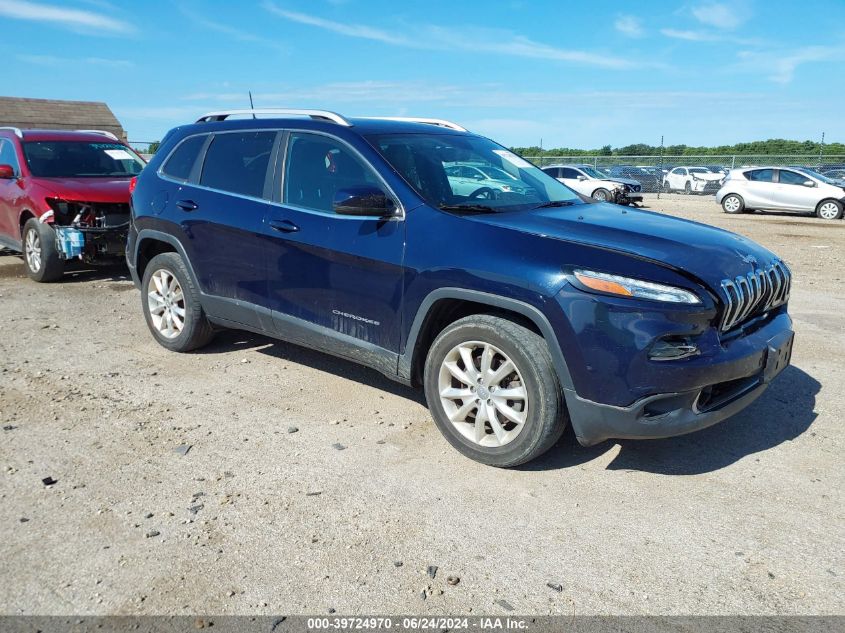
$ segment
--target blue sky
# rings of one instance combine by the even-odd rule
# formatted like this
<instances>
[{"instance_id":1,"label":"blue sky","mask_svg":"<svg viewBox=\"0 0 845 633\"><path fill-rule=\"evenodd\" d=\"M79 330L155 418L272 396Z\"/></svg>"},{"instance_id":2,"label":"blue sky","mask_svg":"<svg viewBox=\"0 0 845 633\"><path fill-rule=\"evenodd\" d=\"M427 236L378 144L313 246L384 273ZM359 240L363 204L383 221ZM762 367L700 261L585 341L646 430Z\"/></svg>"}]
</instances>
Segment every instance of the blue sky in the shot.
<instances>
[{"instance_id":1,"label":"blue sky","mask_svg":"<svg viewBox=\"0 0 845 633\"><path fill-rule=\"evenodd\" d=\"M526 1L266 0L235 2L189 0L129 2L0 0L0 49L7 66L0 95L106 101L135 141L156 141L170 128L212 110L246 107L251 89L257 106L320 107L351 115L411 115L449 118L505 144L582 147L619 146L640 142L658 144L662 133L667 144L712 145L777 137L816 140L825 131L829 141L845 141L845 0L750 0Z\"/></svg>"}]
</instances>

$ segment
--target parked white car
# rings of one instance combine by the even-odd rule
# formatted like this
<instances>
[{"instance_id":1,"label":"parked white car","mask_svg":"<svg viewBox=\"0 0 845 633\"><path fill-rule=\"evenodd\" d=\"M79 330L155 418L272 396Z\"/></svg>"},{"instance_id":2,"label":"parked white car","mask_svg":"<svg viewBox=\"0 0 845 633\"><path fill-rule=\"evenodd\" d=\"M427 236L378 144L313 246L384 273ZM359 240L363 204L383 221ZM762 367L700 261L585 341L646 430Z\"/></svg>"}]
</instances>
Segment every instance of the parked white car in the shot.
<instances>
[{"instance_id":1,"label":"parked white car","mask_svg":"<svg viewBox=\"0 0 845 633\"><path fill-rule=\"evenodd\" d=\"M830 178L806 168L791 168L764 167L760 168L731 170L722 188L716 193L716 199L726 213L741 213L756 210L779 210L812 213L825 220L834 220L842 217L845 203L845 187Z\"/></svg>"},{"instance_id":2,"label":"parked white car","mask_svg":"<svg viewBox=\"0 0 845 633\"><path fill-rule=\"evenodd\" d=\"M642 185L634 179L611 177L589 165L551 165L542 168L542 170L578 193L596 200L622 204L643 203Z\"/></svg>"},{"instance_id":3,"label":"parked white car","mask_svg":"<svg viewBox=\"0 0 845 633\"><path fill-rule=\"evenodd\" d=\"M704 167L681 167L672 168L664 178L663 185L667 191L682 191L688 194L695 193L703 194L716 192L721 185L725 175L721 173L715 173Z\"/></svg>"}]
</instances>

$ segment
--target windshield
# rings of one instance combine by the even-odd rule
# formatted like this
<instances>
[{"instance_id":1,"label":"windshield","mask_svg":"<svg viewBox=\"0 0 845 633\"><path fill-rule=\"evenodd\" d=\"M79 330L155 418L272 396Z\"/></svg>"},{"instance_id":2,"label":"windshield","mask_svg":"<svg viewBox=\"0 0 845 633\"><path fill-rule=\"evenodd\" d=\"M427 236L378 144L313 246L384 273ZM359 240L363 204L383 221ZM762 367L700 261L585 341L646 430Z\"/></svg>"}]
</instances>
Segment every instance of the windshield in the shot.
<instances>
[{"instance_id":1,"label":"windshield","mask_svg":"<svg viewBox=\"0 0 845 633\"><path fill-rule=\"evenodd\" d=\"M130 177L139 174L144 166L143 160L128 147L119 143L66 141L23 142L23 150L27 164L33 176L48 178Z\"/></svg>"},{"instance_id":2,"label":"windshield","mask_svg":"<svg viewBox=\"0 0 845 633\"><path fill-rule=\"evenodd\" d=\"M600 179L607 179L608 175L599 170L589 166L584 166L580 168L584 173L593 178Z\"/></svg>"},{"instance_id":3,"label":"windshield","mask_svg":"<svg viewBox=\"0 0 845 633\"><path fill-rule=\"evenodd\" d=\"M808 168L798 168L803 173L819 180L827 184L837 184L828 176L826 176Z\"/></svg>"},{"instance_id":4,"label":"windshield","mask_svg":"<svg viewBox=\"0 0 845 633\"><path fill-rule=\"evenodd\" d=\"M509 212L533 209L546 205L561 206L582 202L577 194L538 168L499 145L483 137L433 133L429 134L386 134L369 136L368 141L403 178L428 204L448 211L487 212ZM459 167L472 167L490 175L491 180L477 182L472 179L454 177Z\"/></svg>"},{"instance_id":5,"label":"windshield","mask_svg":"<svg viewBox=\"0 0 845 633\"><path fill-rule=\"evenodd\" d=\"M695 173L704 174L713 173L708 170L708 169L704 168L690 168L688 173Z\"/></svg>"}]
</instances>

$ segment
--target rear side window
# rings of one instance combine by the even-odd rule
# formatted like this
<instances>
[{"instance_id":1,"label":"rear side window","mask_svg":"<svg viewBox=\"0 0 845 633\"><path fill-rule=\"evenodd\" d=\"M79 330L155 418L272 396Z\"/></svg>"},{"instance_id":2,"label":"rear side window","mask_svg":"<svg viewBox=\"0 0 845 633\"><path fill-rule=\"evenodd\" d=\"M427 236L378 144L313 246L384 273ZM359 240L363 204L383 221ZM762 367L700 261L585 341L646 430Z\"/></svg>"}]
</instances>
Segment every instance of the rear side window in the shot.
<instances>
[{"instance_id":1,"label":"rear side window","mask_svg":"<svg viewBox=\"0 0 845 633\"><path fill-rule=\"evenodd\" d=\"M162 169L163 173L172 178L183 181L188 179L194 166L198 156L208 135L192 136L183 141L170 156L167 160Z\"/></svg>"},{"instance_id":2,"label":"rear side window","mask_svg":"<svg viewBox=\"0 0 845 633\"><path fill-rule=\"evenodd\" d=\"M206 153L200 179L201 185L219 190L258 198L263 197L265 183L273 147L277 133L273 131L224 133L215 135Z\"/></svg>"},{"instance_id":3,"label":"rear side window","mask_svg":"<svg viewBox=\"0 0 845 633\"><path fill-rule=\"evenodd\" d=\"M759 170L754 170L749 172L745 172L746 178L751 181L762 182L772 182L773 178L774 171L771 169L761 169Z\"/></svg>"}]
</instances>

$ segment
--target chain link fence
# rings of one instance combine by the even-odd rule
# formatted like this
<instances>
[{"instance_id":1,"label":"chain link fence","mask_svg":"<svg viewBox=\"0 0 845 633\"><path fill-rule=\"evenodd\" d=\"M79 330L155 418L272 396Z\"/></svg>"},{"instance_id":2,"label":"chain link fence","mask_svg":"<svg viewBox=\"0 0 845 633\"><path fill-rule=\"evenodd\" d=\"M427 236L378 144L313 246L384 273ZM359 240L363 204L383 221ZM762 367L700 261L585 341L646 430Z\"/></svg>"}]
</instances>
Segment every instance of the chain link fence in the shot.
<instances>
[{"instance_id":1,"label":"chain link fence","mask_svg":"<svg viewBox=\"0 0 845 633\"><path fill-rule=\"evenodd\" d=\"M542 168L555 165L588 166L605 174L610 178L625 178L638 181L646 193L664 193L670 188L669 173L693 172L705 177L709 174L727 175L730 170L757 167L798 167L810 169L834 179L845 179L845 155L737 155L712 155L696 156L684 155L610 156L606 155L546 156L523 156L527 160Z\"/></svg>"}]
</instances>

